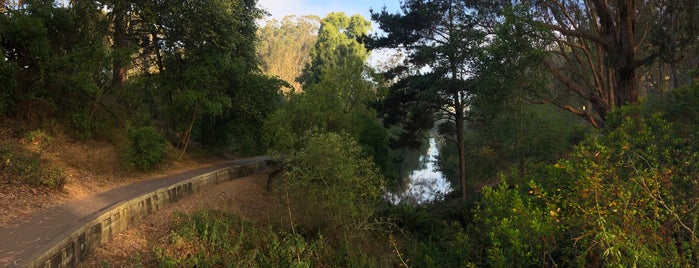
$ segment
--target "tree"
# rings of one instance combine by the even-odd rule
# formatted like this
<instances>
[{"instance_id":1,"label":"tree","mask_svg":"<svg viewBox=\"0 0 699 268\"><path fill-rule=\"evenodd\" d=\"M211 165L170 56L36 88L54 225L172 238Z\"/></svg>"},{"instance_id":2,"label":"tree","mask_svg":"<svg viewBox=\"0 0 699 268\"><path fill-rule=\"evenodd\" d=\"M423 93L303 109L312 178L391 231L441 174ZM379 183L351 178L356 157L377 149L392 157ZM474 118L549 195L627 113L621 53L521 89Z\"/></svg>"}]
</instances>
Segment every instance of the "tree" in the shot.
<instances>
[{"instance_id":1,"label":"tree","mask_svg":"<svg viewBox=\"0 0 699 268\"><path fill-rule=\"evenodd\" d=\"M594 126L599 127L604 123L607 114L612 108L636 102L639 95L639 79L637 75L639 68L659 60L676 61L682 58L684 47L697 42L696 35L697 27L695 21L699 6L694 0L644 1L631 0L609 1L594 0L584 1L548 0L531 3L534 14L532 23L549 31L554 53L544 63L556 79L568 90L588 102L581 105L572 104L552 98L552 102L560 107L584 118Z\"/></svg>"},{"instance_id":2,"label":"tree","mask_svg":"<svg viewBox=\"0 0 699 268\"><path fill-rule=\"evenodd\" d=\"M334 133L318 133L308 132L299 151L285 159L285 164L288 169L288 179L286 183L290 192L297 201L293 205L300 214L298 218L307 229L320 229L323 234L338 239L357 236L359 232L370 231L372 220L385 189L384 181L373 162L364 153L360 145L350 137Z\"/></svg>"},{"instance_id":3,"label":"tree","mask_svg":"<svg viewBox=\"0 0 699 268\"><path fill-rule=\"evenodd\" d=\"M53 114L58 118L65 119L79 131L81 136L88 135L92 128L95 113L102 107L101 101L107 89L104 73L107 61L107 50L103 42L107 27L104 17L97 7L88 3L79 2L70 7L56 7L51 2L39 1L26 1L12 10L7 10L8 16L3 16L0 25L0 32L4 61L13 69L14 83L10 96L12 105L6 109L12 115L31 120L41 120Z\"/></svg>"},{"instance_id":4,"label":"tree","mask_svg":"<svg viewBox=\"0 0 699 268\"><path fill-rule=\"evenodd\" d=\"M108 1L111 8L111 15L113 23L112 46L112 85L115 87L122 87L127 78L128 66L132 52L131 43L133 37L130 33L133 29L133 25L131 21L132 15L132 1L118 0L116 1Z\"/></svg>"},{"instance_id":5,"label":"tree","mask_svg":"<svg viewBox=\"0 0 699 268\"><path fill-rule=\"evenodd\" d=\"M303 17L289 16L284 17L281 22L275 20L267 21L265 25L258 30L259 41L258 46L258 58L260 62L262 71L267 74L277 76L291 85L292 91L301 89L300 83L296 81L301 74L303 69L310 61L310 51L314 46L317 40L317 35L321 19L316 16L308 15Z\"/></svg>"},{"instance_id":6,"label":"tree","mask_svg":"<svg viewBox=\"0 0 699 268\"><path fill-rule=\"evenodd\" d=\"M472 88L469 83L471 77L470 60L474 50L478 48L483 35L478 29L470 8L463 1L449 0L408 0L402 6L403 14L390 14L384 10L378 13L372 12L372 19L378 22L380 27L387 35L374 38L372 46L377 49L382 47L402 49L409 53L403 66L395 68L387 73L392 78L397 76L400 80L391 86L389 95L383 103L383 112L388 123L401 123L409 135L414 135L433 126L434 122L443 119L454 127L450 129L458 148L459 170L462 198L467 198L466 164L464 138L466 119L465 113L472 95Z\"/></svg>"},{"instance_id":7,"label":"tree","mask_svg":"<svg viewBox=\"0 0 699 268\"><path fill-rule=\"evenodd\" d=\"M519 178L523 178L527 171L529 165L557 159L570 148L569 143L575 143L573 135L579 134L584 123L575 116L541 100L542 96L547 96L552 77L542 63L548 56L547 49L548 42L538 37L537 33L540 29L528 23L527 9L521 5L498 10L502 18L495 23L488 25L489 41L481 47L473 64L474 80L476 85L468 114L470 119L467 155L476 161L469 166L472 173L479 172L481 178L494 179L498 173L517 171Z\"/></svg>"},{"instance_id":8,"label":"tree","mask_svg":"<svg viewBox=\"0 0 699 268\"><path fill-rule=\"evenodd\" d=\"M185 152L196 128L212 128L226 123L218 121L230 119L234 108L242 107L251 99L255 98L256 90L268 97L269 88L263 89L251 87L249 91L244 89L258 71L255 48L257 26L255 20L261 18L262 12L255 5L255 1L199 1L163 2L155 10L159 11L156 15L159 43L159 51L162 55L162 71L159 75L161 83L159 88L166 111L166 120L170 122L178 140L178 147L181 151L180 158ZM212 124L200 125L202 119ZM234 105L234 101L241 101L240 106ZM211 137L216 130L209 129ZM270 108L263 106L256 109ZM261 111L248 111L254 113ZM273 93L277 90L271 89Z\"/></svg>"},{"instance_id":9,"label":"tree","mask_svg":"<svg viewBox=\"0 0 699 268\"><path fill-rule=\"evenodd\" d=\"M300 80L303 86L303 92L290 95L285 111L279 112L270 133L278 131L293 133L292 137L300 137L306 132L314 128L334 132L345 132L354 137L358 136L361 131L362 124L358 124L359 117L363 115L371 115L371 110L367 103L376 97L375 88L365 75L365 61L368 56L368 51L354 38L367 34L370 23L358 15L348 17L343 13L331 13L321 21L317 42L311 50L311 57L310 64L306 65ZM272 138L273 143L279 142L289 144L295 142L286 142Z\"/></svg>"},{"instance_id":10,"label":"tree","mask_svg":"<svg viewBox=\"0 0 699 268\"><path fill-rule=\"evenodd\" d=\"M360 142L366 152L372 155L374 160L384 173L390 173L390 151L387 145L387 133L376 117L376 111L369 105L377 99L378 85L371 76L371 71L365 64L369 52L358 40L369 32L370 22L358 15L349 17L342 13L331 13L321 21L317 42L312 49L310 62L305 68L300 80L303 86L303 92L290 94L287 104L266 122L266 139L272 148L285 154L298 148L300 140L309 130L318 130L346 134Z\"/></svg>"}]
</instances>

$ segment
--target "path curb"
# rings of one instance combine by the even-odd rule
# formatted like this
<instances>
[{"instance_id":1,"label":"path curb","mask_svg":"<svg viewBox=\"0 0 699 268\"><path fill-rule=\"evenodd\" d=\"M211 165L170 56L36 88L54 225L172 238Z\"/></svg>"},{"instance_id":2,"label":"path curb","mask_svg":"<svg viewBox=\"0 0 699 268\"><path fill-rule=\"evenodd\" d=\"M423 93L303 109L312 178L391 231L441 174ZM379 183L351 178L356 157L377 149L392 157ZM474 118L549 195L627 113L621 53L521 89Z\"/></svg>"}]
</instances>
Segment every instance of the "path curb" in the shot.
<instances>
[{"instance_id":1,"label":"path curb","mask_svg":"<svg viewBox=\"0 0 699 268\"><path fill-rule=\"evenodd\" d=\"M267 166L269 157L257 157L233 162L213 170L182 179L175 183L146 192L138 194L134 197L114 204L97 211L81 219L80 222L45 245L24 257L19 258L7 267L42 267L46 268L61 267L75 267L82 260L95 248L109 241L120 232L149 215L173 204L183 197L193 194L205 188L211 187L220 183L262 172Z\"/></svg>"}]
</instances>

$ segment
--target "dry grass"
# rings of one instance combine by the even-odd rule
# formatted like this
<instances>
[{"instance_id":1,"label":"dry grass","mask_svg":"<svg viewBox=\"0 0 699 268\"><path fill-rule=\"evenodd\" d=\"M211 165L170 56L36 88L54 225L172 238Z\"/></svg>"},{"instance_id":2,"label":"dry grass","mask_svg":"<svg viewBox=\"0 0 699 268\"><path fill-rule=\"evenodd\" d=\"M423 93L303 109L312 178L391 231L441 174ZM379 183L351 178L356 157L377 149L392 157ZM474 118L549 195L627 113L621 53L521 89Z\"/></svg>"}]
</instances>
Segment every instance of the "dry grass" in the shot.
<instances>
[{"instance_id":1,"label":"dry grass","mask_svg":"<svg viewBox=\"0 0 699 268\"><path fill-rule=\"evenodd\" d=\"M242 217L262 223L269 222L278 223L284 220L284 209L277 196L271 193L266 192L266 175L256 175L223 183L215 187L207 189L184 198L172 206L157 212L118 235L110 242L94 251L79 267L97 267L101 266L114 267L152 267L157 266L153 249L158 246L163 247L167 244L167 236L172 228L172 221L177 212L189 214L199 210L216 210L232 212Z\"/></svg>"},{"instance_id":2,"label":"dry grass","mask_svg":"<svg viewBox=\"0 0 699 268\"><path fill-rule=\"evenodd\" d=\"M4 226L16 219L71 201L89 197L95 194L121 186L143 180L151 179L211 165L225 160L211 155L195 146L191 149L193 157L186 157L180 161L171 161L158 167L153 171L145 173L127 170L121 166L118 150L115 146L108 142L88 139L78 141L70 139L60 125L36 126L30 125L2 118L0 122L0 146L7 148L14 148L41 155L41 165L61 170L66 176L65 186L59 190L42 187L30 186L20 183L21 178L10 178L6 180L0 180L0 227Z\"/></svg>"}]
</instances>

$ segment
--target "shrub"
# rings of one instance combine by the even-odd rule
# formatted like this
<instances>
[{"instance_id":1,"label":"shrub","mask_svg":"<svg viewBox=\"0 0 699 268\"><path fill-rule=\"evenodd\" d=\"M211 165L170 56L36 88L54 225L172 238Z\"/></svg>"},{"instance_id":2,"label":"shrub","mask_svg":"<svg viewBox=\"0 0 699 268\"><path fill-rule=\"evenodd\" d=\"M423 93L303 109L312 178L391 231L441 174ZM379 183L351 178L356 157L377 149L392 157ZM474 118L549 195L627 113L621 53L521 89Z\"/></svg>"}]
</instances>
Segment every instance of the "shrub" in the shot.
<instances>
[{"instance_id":1,"label":"shrub","mask_svg":"<svg viewBox=\"0 0 699 268\"><path fill-rule=\"evenodd\" d=\"M153 126L144 126L143 127L131 128L128 131L128 140L127 145L122 154L125 163L131 168L136 168L140 170L145 171L152 169L156 165L162 163L167 152L166 141L157 131Z\"/></svg>"},{"instance_id":2,"label":"shrub","mask_svg":"<svg viewBox=\"0 0 699 268\"><path fill-rule=\"evenodd\" d=\"M25 142L26 142L40 149L43 149L51 147L52 140L53 140L51 136L50 136L40 129L36 129L38 130L31 131L25 134L24 137Z\"/></svg>"},{"instance_id":3,"label":"shrub","mask_svg":"<svg viewBox=\"0 0 699 268\"><path fill-rule=\"evenodd\" d=\"M563 212L564 235L559 239L564 254L558 263L577 266L638 266L645 267L696 266L696 252L699 245L697 235L699 216L696 212L699 196L699 145L696 141L698 96L699 86L678 89L647 103L615 109L609 116L603 135L591 136L576 147L567 158L560 161L553 167L563 172L551 178L536 178L549 182L540 184L550 192L554 191L555 187L562 188L565 197L555 201Z\"/></svg>"},{"instance_id":4,"label":"shrub","mask_svg":"<svg viewBox=\"0 0 699 268\"><path fill-rule=\"evenodd\" d=\"M546 192L540 189L535 183L530 182L531 194L523 194L518 186L511 187L504 183L496 188L483 187L483 197L474 213L475 234L480 234L483 260L494 267L504 267L512 263L527 267L541 267L553 265L549 261L551 254L556 247L556 232L561 231L560 220L561 209L554 205L548 207L538 199L550 199Z\"/></svg>"},{"instance_id":5,"label":"shrub","mask_svg":"<svg viewBox=\"0 0 699 268\"><path fill-rule=\"evenodd\" d=\"M92 118L83 112L74 112L71 117L71 121L73 128L74 133L77 138L81 139L85 139L93 135L93 133L96 127L96 123L93 118Z\"/></svg>"},{"instance_id":6,"label":"shrub","mask_svg":"<svg viewBox=\"0 0 699 268\"><path fill-rule=\"evenodd\" d=\"M30 152L15 146L10 146L0 145L0 181L19 182L32 186L39 187L45 187L53 189L61 189L65 183L66 175L62 170L57 168L47 167L41 160L40 154Z\"/></svg>"},{"instance_id":7,"label":"shrub","mask_svg":"<svg viewBox=\"0 0 699 268\"><path fill-rule=\"evenodd\" d=\"M312 229L319 228L330 233L350 234L360 232L369 228L377 206L381 200L384 189L384 181L370 157L365 155L358 143L346 136L333 133L318 133L310 132L300 150L286 159L289 192L294 196L296 211L300 212L301 223Z\"/></svg>"}]
</instances>

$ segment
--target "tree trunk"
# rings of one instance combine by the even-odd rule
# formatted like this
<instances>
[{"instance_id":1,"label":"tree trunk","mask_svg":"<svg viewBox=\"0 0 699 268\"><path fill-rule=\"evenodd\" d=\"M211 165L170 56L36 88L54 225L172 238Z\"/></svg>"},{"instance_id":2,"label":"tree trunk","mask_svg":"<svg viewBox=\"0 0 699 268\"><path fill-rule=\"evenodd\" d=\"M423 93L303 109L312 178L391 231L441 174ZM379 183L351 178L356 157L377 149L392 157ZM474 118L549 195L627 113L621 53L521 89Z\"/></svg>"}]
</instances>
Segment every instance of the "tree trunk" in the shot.
<instances>
[{"instance_id":1,"label":"tree trunk","mask_svg":"<svg viewBox=\"0 0 699 268\"><path fill-rule=\"evenodd\" d=\"M155 52L156 57L156 61L159 73L161 74L164 72L164 68L160 45L160 41L157 35L157 32L152 32L154 33L151 33L153 40L153 48Z\"/></svg>"},{"instance_id":2,"label":"tree trunk","mask_svg":"<svg viewBox=\"0 0 699 268\"><path fill-rule=\"evenodd\" d=\"M615 103L617 107L627 104L637 102L638 98L637 86L636 85L635 68L621 68L617 71L616 86L617 84L615 95Z\"/></svg>"},{"instance_id":3,"label":"tree trunk","mask_svg":"<svg viewBox=\"0 0 699 268\"><path fill-rule=\"evenodd\" d=\"M184 155L185 154L191 139L191 135L192 133L193 127L197 118L198 108L198 104L196 101L194 107L192 114L192 117L189 125L182 136L179 142L179 147L181 148L181 152L177 159L178 161L181 160Z\"/></svg>"},{"instance_id":4,"label":"tree trunk","mask_svg":"<svg viewBox=\"0 0 699 268\"><path fill-rule=\"evenodd\" d=\"M462 199L466 200L467 196L467 187L466 168L465 147L465 143L464 139L465 131L464 113L461 102L459 94L455 92L454 96L455 100L455 106L456 136L458 149L459 161L459 171L460 181L461 187Z\"/></svg>"},{"instance_id":5,"label":"tree trunk","mask_svg":"<svg viewBox=\"0 0 699 268\"><path fill-rule=\"evenodd\" d=\"M124 0L115 1L113 10L114 22L113 51L113 70L112 85L116 88L121 88L126 80L127 78L127 70L128 60L126 60L124 55L129 44L127 29L128 25L127 20L129 2Z\"/></svg>"},{"instance_id":6,"label":"tree trunk","mask_svg":"<svg viewBox=\"0 0 699 268\"><path fill-rule=\"evenodd\" d=\"M627 104L637 102L638 96L635 71L636 73L635 58L636 54L635 41L635 30L636 22L635 5L633 0L619 0L620 5L618 13L619 18L617 24L618 29L617 54L618 61L616 68L616 80L615 105L618 107Z\"/></svg>"}]
</instances>

